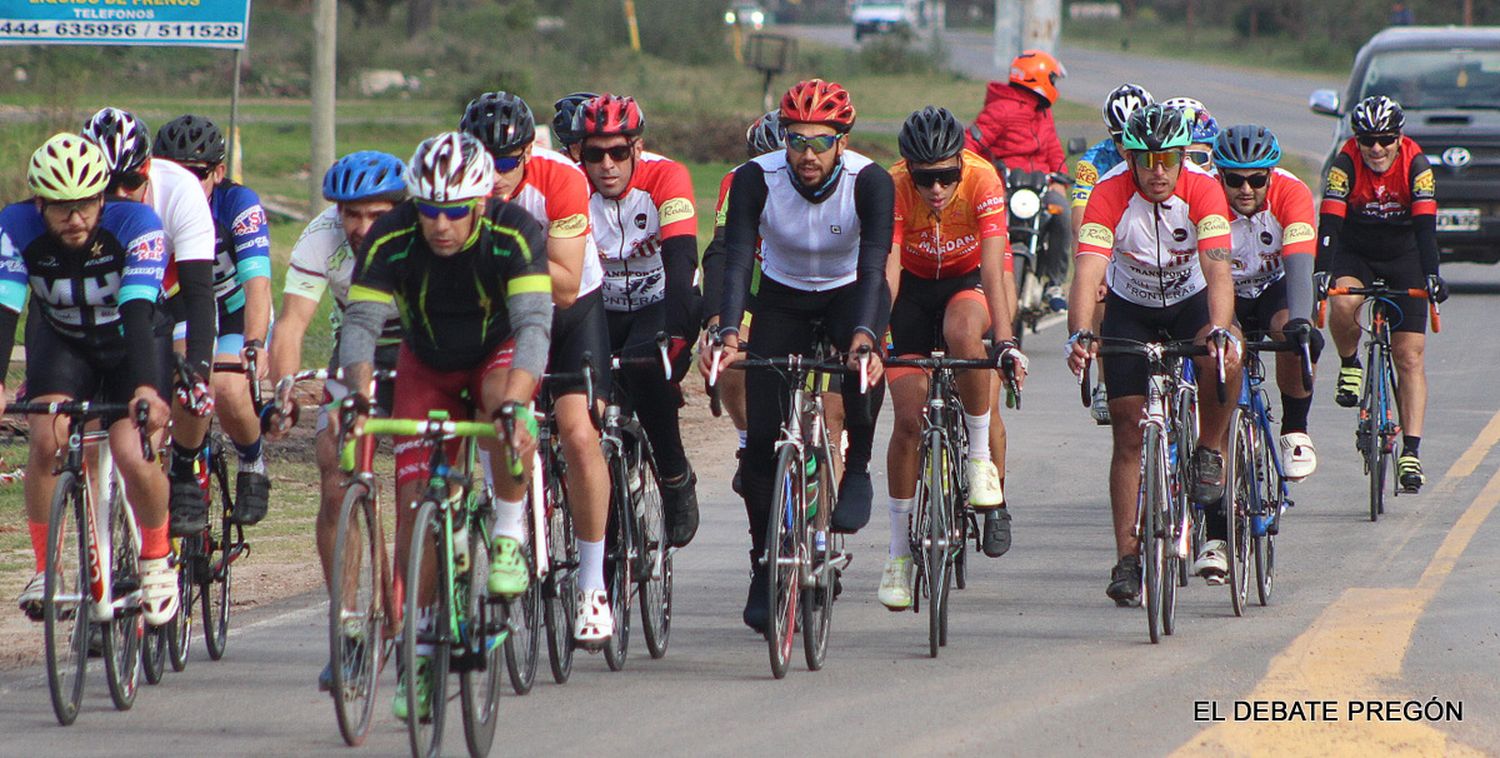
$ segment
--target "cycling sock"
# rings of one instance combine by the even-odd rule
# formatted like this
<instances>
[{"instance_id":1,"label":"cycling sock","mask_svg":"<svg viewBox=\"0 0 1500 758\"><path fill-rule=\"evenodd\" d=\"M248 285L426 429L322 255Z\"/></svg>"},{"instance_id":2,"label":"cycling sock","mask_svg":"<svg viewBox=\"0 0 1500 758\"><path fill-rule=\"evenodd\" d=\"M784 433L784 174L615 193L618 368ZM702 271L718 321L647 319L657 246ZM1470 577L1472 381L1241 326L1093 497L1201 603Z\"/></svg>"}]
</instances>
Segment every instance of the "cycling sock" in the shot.
<instances>
[{"instance_id":1,"label":"cycling sock","mask_svg":"<svg viewBox=\"0 0 1500 758\"><path fill-rule=\"evenodd\" d=\"M142 560L165 558L170 554L171 548L167 522L157 527L141 526L141 533L142 542L140 556Z\"/></svg>"},{"instance_id":2,"label":"cycling sock","mask_svg":"<svg viewBox=\"0 0 1500 758\"><path fill-rule=\"evenodd\" d=\"M1421 440L1420 436L1403 435L1403 446L1402 455L1405 456L1419 457L1419 449Z\"/></svg>"},{"instance_id":3,"label":"cycling sock","mask_svg":"<svg viewBox=\"0 0 1500 758\"><path fill-rule=\"evenodd\" d=\"M893 558L910 557L909 525L910 515L915 498L900 498L890 497L889 502L890 526L889 556Z\"/></svg>"},{"instance_id":4,"label":"cycling sock","mask_svg":"<svg viewBox=\"0 0 1500 758\"><path fill-rule=\"evenodd\" d=\"M262 439L258 437L253 442L245 446L235 441L234 445L238 453L242 470L248 465L256 463L260 460L262 452Z\"/></svg>"},{"instance_id":5,"label":"cycling sock","mask_svg":"<svg viewBox=\"0 0 1500 758\"><path fill-rule=\"evenodd\" d=\"M49 524L45 522L33 522L28 520L28 524L35 561L35 571L39 573L45 571L46 561L46 553L48 545Z\"/></svg>"},{"instance_id":6,"label":"cycling sock","mask_svg":"<svg viewBox=\"0 0 1500 758\"><path fill-rule=\"evenodd\" d=\"M579 552L579 572L577 578L578 588L585 591L592 590L602 591L606 589L604 578L604 559L605 549L603 540L593 541L578 539L577 544Z\"/></svg>"},{"instance_id":7,"label":"cycling sock","mask_svg":"<svg viewBox=\"0 0 1500 758\"><path fill-rule=\"evenodd\" d=\"M171 473L175 479L192 479L195 475L195 463L204 450L204 445L189 449L173 439L171 446L172 452Z\"/></svg>"},{"instance_id":8,"label":"cycling sock","mask_svg":"<svg viewBox=\"0 0 1500 758\"><path fill-rule=\"evenodd\" d=\"M417 629L420 637L429 637L434 625L434 615L431 606L426 606L419 609ZM434 647L431 642L425 643L419 642L414 645L417 657L431 657L434 652Z\"/></svg>"},{"instance_id":9,"label":"cycling sock","mask_svg":"<svg viewBox=\"0 0 1500 758\"><path fill-rule=\"evenodd\" d=\"M491 534L492 539L503 536L512 538L519 541L524 538L523 505L521 500L509 501L497 496L494 501L495 519Z\"/></svg>"},{"instance_id":10,"label":"cycling sock","mask_svg":"<svg viewBox=\"0 0 1500 758\"><path fill-rule=\"evenodd\" d=\"M845 473L867 473L873 446L875 430L873 426L862 426L853 428L846 428L845 433L847 441L847 447L844 452L845 462Z\"/></svg>"},{"instance_id":11,"label":"cycling sock","mask_svg":"<svg viewBox=\"0 0 1500 758\"><path fill-rule=\"evenodd\" d=\"M1346 357L1340 355L1341 367L1346 368L1359 368L1361 365L1357 353Z\"/></svg>"},{"instance_id":12,"label":"cycling sock","mask_svg":"<svg viewBox=\"0 0 1500 758\"><path fill-rule=\"evenodd\" d=\"M738 443L739 449L744 449L747 444L747 440L748 432L745 430L737 430L738 438Z\"/></svg>"},{"instance_id":13,"label":"cycling sock","mask_svg":"<svg viewBox=\"0 0 1500 758\"><path fill-rule=\"evenodd\" d=\"M1312 401L1312 396L1301 398L1294 398L1282 392L1281 397L1284 417L1281 426L1281 435L1297 432L1305 433L1307 429L1309 412Z\"/></svg>"},{"instance_id":14,"label":"cycling sock","mask_svg":"<svg viewBox=\"0 0 1500 758\"><path fill-rule=\"evenodd\" d=\"M987 413L979 415L973 415L963 412L964 422L967 429L969 444L968 459L978 461L991 461L991 455L989 435L990 423L990 415Z\"/></svg>"}]
</instances>

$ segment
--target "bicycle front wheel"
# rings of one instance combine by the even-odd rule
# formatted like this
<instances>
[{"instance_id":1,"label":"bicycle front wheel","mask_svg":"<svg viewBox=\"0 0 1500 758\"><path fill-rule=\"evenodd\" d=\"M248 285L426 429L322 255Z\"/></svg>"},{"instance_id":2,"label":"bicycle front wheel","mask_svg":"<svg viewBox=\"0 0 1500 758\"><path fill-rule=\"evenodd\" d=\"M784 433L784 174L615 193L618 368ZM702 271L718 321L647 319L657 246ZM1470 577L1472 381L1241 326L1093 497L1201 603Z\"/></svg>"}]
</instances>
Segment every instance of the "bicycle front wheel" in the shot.
<instances>
[{"instance_id":1,"label":"bicycle front wheel","mask_svg":"<svg viewBox=\"0 0 1500 758\"><path fill-rule=\"evenodd\" d=\"M838 576L833 560L836 536L825 533L821 550L813 534L815 527L805 523L801 533L805 535L803 543L809 556L813 579L812 583L804 588L801 600L804 655L810 671L820 670L824 664L831 630L832 609ZM834 506L836 487L832 477L832 467L822 454L814 452L817 464L816 479L818 513L831 513Z\"/></svg>"},{"instance_id":2,"label":"bicycle front wheel","mask_svg":"<svg viewBox=\"0 0 1500 758\"><path fill-rule=\"evenodd\" d=\"M795 447L786 444L778 454L774 480L775 486L772 508L767 517L767 531L764 554L769 615L766 630L770 663L774 679L784 678L790 656L798 613L800 582L798 567L801 546L800 535L805 528L802 463Z\"/></svg>"},{"instance_id":3,"label":"bicycle front wheel","mask_svg":"<svg viewBox=\"0 0 1500 758\"><path fill-rule=\"evenodd\" d=\"M184 538L177 541L177 575L179 606L177 615L167 629L167 638L170 666L175 673L185 670L189 658L190 647L193 635L193 609L199 594L195 578L194 559L188 545L193 538Z\"/></svg>"},{"instance_id":4,"label":"bicycle front wheel","mask_svg":"<svg viewBox=\"0 0 1500 758\"><path fill-rule=\"evenodd\" d=\"M1383 504L1385 480L1389 459L1385 443L1385 429L1389 397L1386 381L1384 354L1378 342L1370 342L1367 351L1367 376L1361 406L1360 438L1364 439L1366 468L1369 479L1369 520L1375 522L1384 511Z\"/></svg>"},{"instance_id":5,"label":"bicycle front wheel","mask_svg":"<svg viewBox=\"0 0 1500 758\"><path fill-rule=\"evenodd\" d=\"M470 569L458 579L466 595L467 639L461 640L466 656L471 662L464 667L460 680L463 728L470 757L481 758L489 754L496 729L502 669L502 649L508 650L512 635L507 634L508 613L516 611L524 603L528 592L507 605L489 595L487 581L492 558L488 524L482 519L473 519L469 526Z\"/></svg>"},{"instance_id":6,"label":"bicycle front wheel","mask_svg":"<svg viewBox=\"0 0 1500 758\"><path fill-rule=\"evenodd\" d=\"M81 701L86 670L92 594L89 565L90 559L88 520L82 482L75 472L65 471L58 478L54 490L50 514L42 609L45 634L46 667L53 710L60 725L71 725L76 719Z\"/></svg>"},{"instance_id":7,"label":"bicycle front wheel","mask_svg":"<svg viewBox=\"0 0 1500 758\"><path fill-rule=\"evenodd\" d=\"M518 695L528 694L534 685L541 642L543 585L537 578L536 550L546 548L534 530L534 509L543 506L533 502L528 487L528 495L523 502L523 520L528 538L522 541L521 550L530 579L526 591L507 606L505 615L510 629L504 640L504 659L513 691ZM538 470L534 476L543 476Z\"/></svg>"},{"instance_id":8,"label":"bicycle front wheel","mask_svg":"<svg viewBox=\"0 0 1500 758\"><path fill-rule=\"evenodd\" d=\"M422 503L413 520L405 583L405 600L401 644L399 649L400 675L406 679L407 730L412 756L436 758L440 755L445 720L448 672L450 660L451 580L448 574L449 558L444 549L446 540L437 505L429 501ZM421 577L423 562L435 563L433 585L436 589L429 616L423 613ZM419 647L427 648L431 652L419 652Z\"/></svg>"},{"instance_id":9,"label":"bicycle front wheel","mask_svg":"<svg viewBox=\"0 0 1500 758\"><path fill-rule=\"evenodd\" d=\"M671 632L672 582L672 558L666 538L664 511L658 476L648 454L643 453L638 464L642 490L639 497L638 544L644 558L641 562L644 570L638 579L639 587L640 612L644 634L650 656L658 660L666 654Z\"/></svg>"},{"instance_id":10,"label":"bicycle front wheel","mask_svg":"<svg viewBox=\"0 0 1500 758\"><path fill-rule=\"evenodd\" d=\"M332 673L332 693L340 734L349 746L359 746L365 741L374 707L384 620L383 595L380 588L380 560L384 545L379 533L373 496L367 486L357 482L349 486L340 510L331 570L329 625L330 664Z\"/></svg>"},{"instance_id":11,"label":"bicycle front wheel","mask_svg":"<svg viewBox=\"0 0 1500 758\"><path fill-rule=\"evenodd\" d=\"M612 672L624 669L628 655L630 623L631 593L634 586L635 547L632 526L634 518L628 468L623 456L617 448L606 452L606 461L611 473L611 506L606 537L606 585L614 623L612 635L604 647L606 662Z\"/></svg>"},{"instance_id":12,"label":"bicycle front wheel","mask_svg":"<svg viewBox=\"0 0 1500 758\"><path fill-rule=\"evenodd\" d=\"M212 660L220 660L226 652L232 594L232 564L236 547L236 527L230 520L226 505L231 492L226 451L227 441L217 435L211 444L213 466L207 510L208 516L208 531L205 555L209 570L200 578L204 620L204 635L207 648Z\"/></svg>"},{"instance_id":13,"label":"bicycle front wheel","mask_svg":"<svg viewBox=\"0 0 1500 758\"><path fill-rule=\"evenodd\" d=\"M1250 526L1249 515L1253 493L1254 463L1250 427L1247 416L1237 407L1232 413L1229 428L1229 448L1225 456L1225 488L1221 506L1226 523L1227 583L1235 616L1242 616L1246 605L1248 587Z\"/></svg>"},{"instance_id":14,"label":"bicycle front wheel","mask_svg":"<svg viewBox=\"0 0 1500 758\"><path fill-rule=\"evenodd\" d=\"M1164 627L1163 603L1165 563L1164 541L1161 537L1161 514L1165 511L1167 458L1164 438L1154 428L1148 430L1143 452L1142 474L1138 502L1139 538L1141 543L1143 582L1142 595L1148 618L1148 633L1152 643L1159 643Z\"/></svg>"},{"instance_id":15,"label":"bicycle front wheel","mask_svg":"<svg viewBox=\"0 0 1500 758\"><path fill-rule=\"evenodd\" d=\"M921 556L925 563L929 597L928 611L929 619L929 656L935 658L945 641L946 603L950 576L948 566L949 519L953 492L950 487L949 469L951 465L943 441L936 435L930 435L925 448L923 474L926 482L923 488L928 499L926 531L922 534L924 546Z\"/></svg>"},{"instance_id":16,"label":"bicycle front wheel","mask_svg":"<svg viewBox=\"0 0 1500 758\"><path fill-rule=\"evenodd\" d=\"M1274 590L1275 542L1285 501L1285 488L1279 462L1277 449L1263 428L1257 425L1255 430L1256 443L1257 481L1259 485L1259 510L1255 515L1253 550L1256 574L1258 599L1262 606L1268 605Z\"/></svg>"},{"instance_id":17,"label":"bicycle front wheel","mask_svg":"<svg viewBox=\"0 0 1500 758\"><path fill-rule=\"evenodd\" d=\"M574 647L572 625L577 611L576 584L578 553L569 506L565 499L560 483L555 479L548 485L547 544L550 570L543 584L549 663L554 681L559 684L566 683L570 677Z\"/></svg>"},{"instance_id":18,"label":"bicycle front wheel","mask_svg":"<svg viewBox=\"0 0 1500 758\"><path fill-rule=\"evenodd\" d=\"M106 678L114 706L121 711L131 708L136 697L142 665L140 646L144 621L139 611L140 575L136 544L125 509L127 505L116 487L111 487L112 492L105 517L109 526L111 575L110 597L115 603L110 620L102 625Z\"/></svg>"}]
</instances>

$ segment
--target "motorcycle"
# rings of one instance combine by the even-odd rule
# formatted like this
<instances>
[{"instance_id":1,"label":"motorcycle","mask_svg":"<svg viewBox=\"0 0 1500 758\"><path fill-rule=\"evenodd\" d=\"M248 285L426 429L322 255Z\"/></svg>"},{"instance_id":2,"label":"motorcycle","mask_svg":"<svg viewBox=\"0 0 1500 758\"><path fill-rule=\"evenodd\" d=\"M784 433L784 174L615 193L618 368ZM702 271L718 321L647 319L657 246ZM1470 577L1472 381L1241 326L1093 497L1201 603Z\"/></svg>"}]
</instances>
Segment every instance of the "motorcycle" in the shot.
<instances>
[{"instance_id":1,"label":"motorcycle","mask_svg":"<svg viewBox=\"0 0 1500 758\"><path fill-rule=\"evenodd\" d=\"M1049 302L1045 295L1046 284L1037 273L1037 263L1048 243L1046 233L1057 212L1046 203L1045 198L1049 185L1056 177L1048 172L1005 169L1004 174L1007 187L1009 218L1008 230L1013 254L1015 307L1012 315L1014 336L1019 344L1026 330L1036 332L1039 321L1045 316L1066 308L1066 301L1055 297Z\"/></svg>"}]
</instances>

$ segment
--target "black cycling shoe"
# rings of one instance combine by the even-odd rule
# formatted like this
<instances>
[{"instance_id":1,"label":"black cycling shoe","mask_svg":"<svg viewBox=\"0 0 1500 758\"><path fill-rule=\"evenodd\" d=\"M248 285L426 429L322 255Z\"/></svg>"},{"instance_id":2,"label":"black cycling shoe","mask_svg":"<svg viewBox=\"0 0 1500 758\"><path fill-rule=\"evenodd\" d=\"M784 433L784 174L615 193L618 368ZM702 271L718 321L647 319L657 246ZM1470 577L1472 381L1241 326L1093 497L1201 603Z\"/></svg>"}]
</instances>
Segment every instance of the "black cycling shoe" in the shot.
<instances>
[{"instance_id":1,"label":"black cycling shoe","mask_svg":"<svg viewBox=\"0 0 1500 758\"><path fill-rule=\"evenodd\" d=\"M175 472L171 475L169 504L170 514L169 523L171 536L176 537L194 536L203 533L207 528L207 508L202 489L195 476L189 473L187 480L180 480Z\"/></svg>"},{"instance_id":2,"label":"black cycling shoe","mask_svg":"<svg viewBox=\"0 0 1500 758\"><path fill-rule=\"evenodd\" d=\"M244 526L251 526L260 522L267 515L270 489L270 481L266 474L259 472L241 471L237 473L235 503L231 516L231 522Z\"/></svg>"},{"instance_id":3,"label":"black cycling shoe","mask_svg":"<svg viewBox=\"0 0 1500 758\"><path fill-rule=\"evenodd\" d=\"M982 549L985 555L992 558L997 558L1005 554L1011 548L1011 515L1006 507L986 509L983 531Z\"/></svg>"},{"instance_id":4,"label":"black cycling shoe","mask_svg":"<svg viewBox=\"0 0 1500 758\"><path fill-rule=\"evenodd\" d=\"M873 487L869 473L865 471L858 472L846 471L839 485L838 501L831 520L831 528L835 533L854 534L869 523L873 496Z\"/></svg>"},{"instance_id":5,"label":"black cycling shoe","mask_svg":"<svg viewBox=\"0 0 1500 758\"><path fill-rule=\"evenodd\" d=\"M1120 558L1111 573L1111 580L1105 593L1119 606L1130 607L1139 605L1142 582L1142 573L1138 555L1129 555Z\"/></svg>"},{"instance_id":6,"label":"black cycling shoe","mask_svg":"<svg viewBox=\"0 0 1500 758\"><path fill-rule=\"evenodd\" d=\"M697 477L690 467L687 473L676 485L662 481L662 495L668 542L673 547L684 547L692 541L699 527L699 506L696 491Z\"/></svg>"},{"instance_id":7,"label":"black cycling shoe","mask_svg":"<svg viewBox=\"0 0 1500 758\"><path fill-rule=\"evenodd\" d=\"M1203 504L1217 503L1223 498L1225 485L1224 459L1222 454L1202 446L1194 453L1193 468L1193 481L1190 499Z\"/></svg>"},{"instance_id":8,"label":"black cycling shoe","mask_svg":"<svg viewBox=\"0 0 1500 758\"><path fill-rule=\"evenodd\" d=\"M742 617L743 622L751 629L762 636L766 634L769 621L769 613L767 593L768 580L765 566L755 562L753 570L746 602Z\"/></svg>"},{"instance_id":9,"label":"black cycling shoe","mask_svg":"<svg viewBox=\"0 0 1500 758\"><path fill-rule=\"evenodd\" d=\"M742 472L743 470L743 458L744 448L739 448L736 452L737 463L734 475L731 483L732 491L737 495L743 496Z\"/></svg>"}]
</instances>

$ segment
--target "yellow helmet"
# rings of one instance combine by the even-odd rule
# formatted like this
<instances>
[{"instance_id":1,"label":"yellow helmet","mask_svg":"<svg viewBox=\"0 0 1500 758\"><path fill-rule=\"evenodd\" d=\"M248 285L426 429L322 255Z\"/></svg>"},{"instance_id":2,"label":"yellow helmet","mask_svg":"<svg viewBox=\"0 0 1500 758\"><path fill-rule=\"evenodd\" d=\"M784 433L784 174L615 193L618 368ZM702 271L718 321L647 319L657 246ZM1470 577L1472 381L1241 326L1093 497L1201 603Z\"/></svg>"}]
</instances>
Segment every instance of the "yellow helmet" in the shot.
<instances>
[{"instance_id":1,"label":"yellow helmet","mask_svg":"<svg viewBox=\"0 0 1500 758\"><path fill-rule=\"evenodd\" d=\"M104 154L98 146L78 135L64 132L55 134L33 153L27 173L28 184L38 198L55 201L70 201L88 198L101 194L108 185L110 173Z\"/></svg>"}]
</instances>

